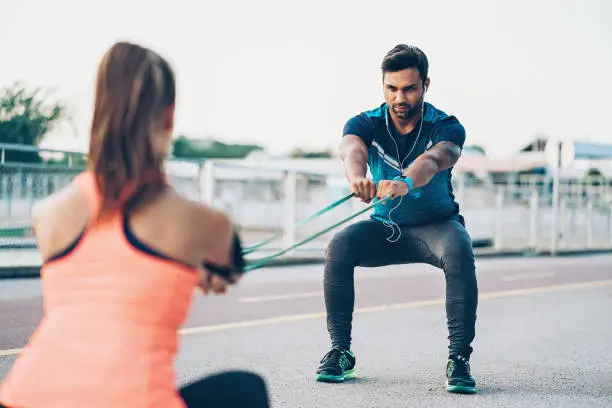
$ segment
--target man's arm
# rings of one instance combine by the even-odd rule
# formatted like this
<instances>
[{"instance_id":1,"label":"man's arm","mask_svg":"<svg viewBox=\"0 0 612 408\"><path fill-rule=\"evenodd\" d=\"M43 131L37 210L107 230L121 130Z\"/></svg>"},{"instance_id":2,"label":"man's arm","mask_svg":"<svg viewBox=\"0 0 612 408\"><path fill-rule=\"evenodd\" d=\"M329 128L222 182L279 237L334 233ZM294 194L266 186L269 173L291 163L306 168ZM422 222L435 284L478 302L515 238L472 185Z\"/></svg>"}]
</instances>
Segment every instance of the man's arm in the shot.
<instances>
[{"instance_id":1,"label":"man's arm","mask_svg":"<svg viewBox=\"0 0 612 408\"><path fill-rule=\"evenodd\" d=\"M376 186L374 182L366 178L367 172L368 151L365 143L360 137L350 134L344 136L339 149L339 154L344 164L345 170L345 174L350 184L351 191L364 202L368 203L376 196Z\"/></svg>"},{"instance_id":2,"label":"man's arm","mask_svg":"<svg viewBox=\"0 0 612 408\"><path fill-rule=\"evenodd\" d=\"M466 137L465 129L455 117L451 116L436 125L435 135L432 139L433 147L422 154L406 169L403 172L404 177L409 177L412 181L413 185L413 189L421 187L427 184L437 173L445 170L455 165L459 159Z\"/></svg>"},{"instance_id":3,"label":"man's arm","mask_svg":"<svg viewBox=\"0 0 612 408\"><path fill-rule=\"evenodd\" d=\"M465 141L465 129L453 116L440 124L432 141L435 145L419 156L402 173L403 177L409 178L406 183L399 181L386 180L379 183L377 194L379 198L387 197L390 193L394 198L408 193L409 189L415 189L423 186L429 183L436 174L449 168L454 166L458 160L461 154L462 147Z\"/></svg>"},{"instance_id":4,"label":"man's arm","mask_svg":"<svg viewBox=\"0 0 612 408\"><path fill-rule=\"evenodd\" d=\"M408 177L412 180L414 189L424 186L438 173L454 166L457 162L461 154L461 147L450 141L441 141L415 159L413 163L403 172L403 177Z\"/></svg>"},{"instance_id":5,"label":"man's arm","mask_svg":"<svg viewBox=\"0 0 612 408\"><path fill-rule=\"evenodd\" d=\"M371 180L367 179L368 149L374 138L374 127L372 121L364 115L360 114L349 119L345 125L343 131L343 137L339 147L339 154L344 164L345 174L350 184L351 191L364 202L369 202L376 196L376 184Z\"/></svg>"},{"instance_id":6,"label":"man's arm","mask_svg":"<svg viewBox=\"0 0 612 408\"><path fill-rule=\"evenodd\" d=\"M342 138L339 148L339 155L344 164L345 170L345 174L349 182L353 182L366 177L367 169L368 151L366 145L360 137L349 134Z\"/></svg>"}]
</instances>

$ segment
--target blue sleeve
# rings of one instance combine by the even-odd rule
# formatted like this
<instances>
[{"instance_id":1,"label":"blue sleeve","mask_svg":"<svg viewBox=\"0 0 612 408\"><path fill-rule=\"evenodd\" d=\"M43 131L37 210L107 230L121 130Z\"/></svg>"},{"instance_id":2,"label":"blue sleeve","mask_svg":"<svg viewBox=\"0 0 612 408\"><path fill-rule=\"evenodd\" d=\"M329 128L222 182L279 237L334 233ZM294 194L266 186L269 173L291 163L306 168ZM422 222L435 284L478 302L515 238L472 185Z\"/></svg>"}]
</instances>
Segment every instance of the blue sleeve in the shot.
<instances>
[{"instance_id":1,"label":"blue sleeve","mask_svg":"<svg viewBox=\"0 0 612 408\"><path fill-rule=\"evenodd\" d=\"M443 141L451 142L457 145L462 149L466 139L466 133L464 128L458 120L453 116L451 116L441 121L436 127L436 130L432 139L433 145Z\"/></svg>"},{"instance_id":2,"label":"blue sleeve","mask_svg":"<svg viewBox=\"0 0 612 408\"><path fill-rule=\"evenodd\" d=\"M343 130L343 137L350 134L360 137L365 143L368 148L371 147L372 142L374 139L374 125L371 119L364 115L360 114L349 119L346 123Z\"/></svg>"}]
</instances>

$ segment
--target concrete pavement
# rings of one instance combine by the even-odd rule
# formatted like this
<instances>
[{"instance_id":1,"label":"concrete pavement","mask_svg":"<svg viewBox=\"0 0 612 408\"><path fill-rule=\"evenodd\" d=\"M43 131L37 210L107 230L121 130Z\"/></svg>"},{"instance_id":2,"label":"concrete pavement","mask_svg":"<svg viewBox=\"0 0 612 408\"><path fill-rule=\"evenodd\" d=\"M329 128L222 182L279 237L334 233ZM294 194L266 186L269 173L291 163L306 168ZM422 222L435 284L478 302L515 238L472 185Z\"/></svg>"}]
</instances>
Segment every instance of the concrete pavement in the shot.
<instances>
[{"instance_id":1,"label":"concrete pavement","mask_svg":"<svg viewBox=\"0 0 612 408\"><path fill-rule=\"evenodd\" d=\"M176 363L179 384L218 370L234 368L255 370L263 375L268 383L274 407L460 407L612 407L612 389L612 255L555 258L531 258L481 259L477 260L480 292L478 327L472 366L480 391L477 396L458 396L447 394L443 387L446 350L446 330L444 312L444 279L440 271L425 265L400 266L357 270L357 306L353 344L358 360L357 381L336 385L313 382L316 365L329 346L325 329L320 266L266 269L252 274L226 296L204 298L198 295L181 337L182 348ZM41 302L39 280L0 281L0 328L0 379L4 376L39 319Z\"/></svg>"}]
</instances>

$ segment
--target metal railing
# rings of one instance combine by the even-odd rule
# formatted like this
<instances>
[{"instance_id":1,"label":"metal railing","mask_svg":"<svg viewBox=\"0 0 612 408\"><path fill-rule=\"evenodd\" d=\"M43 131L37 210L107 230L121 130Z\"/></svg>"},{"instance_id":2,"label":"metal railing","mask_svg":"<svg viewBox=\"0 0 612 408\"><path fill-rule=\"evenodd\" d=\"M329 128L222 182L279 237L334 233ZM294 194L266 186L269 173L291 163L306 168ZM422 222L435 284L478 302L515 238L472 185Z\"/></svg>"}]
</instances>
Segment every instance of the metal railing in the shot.
<instances>
[{"instance_id":1,"label":"metal railing","mask_svg":"<svg viewBox=\"0 0 612 408\"><path fill-rule=\"evenodd\" d=\"M528 252L555 251L563 248L581 250L593 248L612 248L612 180L600 177L577 180L559 179L559 208L555 219L552 178L545 176L521 176L514 179L498 180L491 177L480 180L468 174L456 173L453 182L455 194L473 239L478 242L491 242L493 252L510 250ZM285 247L355 212L363 205L356 199L339 207L298 229L293 228L297 222L350 192L341 168L330 160L331 171L294 169L286 163L253 163L247 160L184 160L168 157L167 166L170 183L184 196L223 209L234 219L247 243L255 243L279 231L284 231L283 239L269 245L271 250ZM35 163L0 162L0 248L26 248L35 246L31 231L30 209L39 200L68 184L83 168L83 153L35 149L42 154L50 152L58 156L73 157L74 162L59 164L46 161ZM321 250L336 231L331 231L306 247ZM21 148L13 145L0 145L3 158L5 150ZM552 234L557 234L557 239L552 240Z\"/></svg>"},{"instance_id":2,"label":"metal railing","mask_svg":"<svg viewBox=\"0 0 612 408\"><path fill-rule=\"evenodd\" d=\"M578 180L574 179L559 179L559 201L560 211L555 215L554 206L553 183L551 177L527 175L518 177L513 181L474 183L456 182L456 190L468 227L470 223L478 232L492 236L494 249L498 251L512 250L537 253L542 252L554 252L564 249L582 250L591 249L612 249L612 180L601 177L590 177ZM551 238L556 233L556 240Z\"/></svg>"}]
</instances>

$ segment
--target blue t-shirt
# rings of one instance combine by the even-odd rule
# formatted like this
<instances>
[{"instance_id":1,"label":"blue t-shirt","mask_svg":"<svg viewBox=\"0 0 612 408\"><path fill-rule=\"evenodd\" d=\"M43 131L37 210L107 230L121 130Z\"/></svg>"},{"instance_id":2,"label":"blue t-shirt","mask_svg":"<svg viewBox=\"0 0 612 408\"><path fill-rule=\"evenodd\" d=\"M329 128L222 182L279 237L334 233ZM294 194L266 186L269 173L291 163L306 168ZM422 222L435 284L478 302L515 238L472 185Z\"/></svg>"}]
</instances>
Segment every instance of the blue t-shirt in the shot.
<instances>
[{"instance_id":1,"label":"blue t-shirt","mask_svg":"<svg viewBox=\"0 0 612 408\"><path fill-rule=\"evenodd\" d=\"M426 102L419 138L420 120L412 131L404 135L399 133L389 115L387 105L384 103L378 108L361 113L347 121L343 131L344 136L350 134L360 137L365 143L369 151L368 164L376 186L382 180L391 180L395 177L402 175L403 171L420 155L437 143L443 141L450 141L462 148L466 137L465 129L454 116L448 115ZM372 218L382 221L389 221L389 212L393 209L390 220L401 226L413 226L426 224L454 217L464 222L459 213L459 206L454 197L451 181L451 168L438 173L424 186L414 190L404 197L388 201L386 205L381 204L374 207Z\"/></svg>"}]
</instances>

